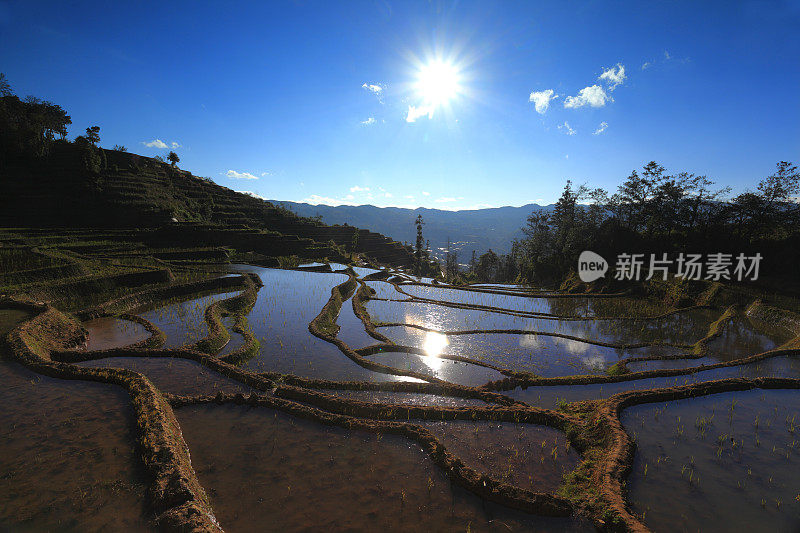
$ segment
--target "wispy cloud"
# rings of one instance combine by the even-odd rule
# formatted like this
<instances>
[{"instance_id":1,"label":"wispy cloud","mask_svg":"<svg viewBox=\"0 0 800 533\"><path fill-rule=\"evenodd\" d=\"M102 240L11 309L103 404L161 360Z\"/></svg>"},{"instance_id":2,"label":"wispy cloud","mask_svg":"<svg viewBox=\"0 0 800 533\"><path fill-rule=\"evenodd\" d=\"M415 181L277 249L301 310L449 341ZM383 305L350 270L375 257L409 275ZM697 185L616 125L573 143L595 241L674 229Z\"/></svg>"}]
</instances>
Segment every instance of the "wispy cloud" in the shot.
<instances>
[{"instance_id":1,"label":"wispy cloud","mask_svg":"<svg viewBox=\"0 0 800 533\"><path fill-rule=\"evenodd\" d=\"M235 191L264 201L265 201L268 199L252 191Z\"/></svg>"},{"instance_id":2,"label":"wispy cloud","mask_svg":"<svg viewBox=\"0 0 800 533\"><path fill-rule=\"evenodd\" d=\"M422 195L425 196L430 196L431 193L426 191L422 191Z\"/></svg>"},{"instance_id":3,"label":"wispy cloud","mask_svg":"<svg viewBox=\"0 0 800 533\"><path fill-rule=\"evenodd\" d=\"M144 142L143 140L142 144L150 148L166 149L169 147L166 143L159 139L155 139L149 142Z\"/></svg>"},{"instance_id":4,"label":"wispy cloud","mask_svg":"<svg viewBox=\"0 0 800 533\"><path fill-rule=\"evenodd\" d=\"M593 132L593 135L599 135L603 133L608 127L608 123L606 122L601 122L601 123L597 129Z\"/></svg>"},{"instance_id":5,"label":"wispy cloud","mask_svg":"<svg viewBox=\"0 0 800 533\"><path fill-rule=\"evenodd\" d=\"M626 80L625 67L620 62L614 67L603 69L602 73L598 78L599 80L604 81L609 84L609 91L613 91L618 86L622 84Z\"/></svg>"},{"instance_id":6,"label":"wispy cloud","mask_svg":"<svg viewBox=\"0 0 800 533\"><path fill-rule=\"evenodd\" d=\"M458 198L452 197L442 197L434 200L435 202L440 203L449 203L456 202Z\"/></svg>"},{"instance_id":7,"label":"wispy cloud","mask_svg":"<svg viewBox=\"0 0 800 533\"><path fill-rule=\"evenodd\" d=\"M551 101L559 97L552 89L546 89L548 90L531 92L529 98L529 102L533 102L536 111L540 114L545 114Z\"/></svg>"},{"instance_id":8,"label":"wispy cloud","mask_svg":"<svg viewBox=\"0 0 800 533\"><path fill-rule=\"evenodd\" d=\"M259 178L251 173L245 172L238 172L234 170L227 170L226 176L231 179L239 179L254 180L258 180Z\"/></svg>"},{"instance_id":9,"label":"wispy cloud","mask_svg":"<svg viewBox=\"0 0 800 533\"><path fill-rule=\"evenodd\" d=\"M174 149L180 148L182 146L177 142L172 142L171 144L171 148Z\"/></svg>"},{"instance_id":10,"label":"wispy cloud","mask_svg":"<svg viewBox=\"0 0 800 533\"><path fill-rule=\"evenodd\" d=\"M361 124L364 125L372 125L376 123L377 122L375 118L374 117L370 117L365 120L361 121Z\"/></svg>"},{"instance_id":11,"label":"wispy cloud","mask_svg":"<svg viewBox=\"0 0 800 533\"><path fill-rule=\"evenodd\" d=\"M366 83L366 82L362 84L362 88L367 91L375 95L379 102L383 103L383 96L385 87L378 83Z\"/></svg>"},{"instance_id":12,"label":"wispy cloud","mask_svg":"<svg viewBox=\"0 0 800 533\"><path fill-rule=\"evenodd\" d=\"M564 100L564 108L579 108L588 105L595 108L602 107L609 101L613 101L601 86L597 85L592 85L580 90L578 96L569 96Z\"/></svg>"},{"instance_id":13,"label":"wispy cloud","mask_svg":"<svg viewBox=\"0 0 800 533\"><path fill-rule=\"evenodd\" d=\"M564 125L559 125L558 128L560 130L567 135L571 136L576 134L575 130L571 128L567 121L566 121L562 124Z\"/></svg>"},{"instance_id":14,"label":"wispy cloud","mask_svg":"<svg viewBox=\"0 0 800 533\"><path fill-rule=\"evenodd\" d=\"M642 64L641 69L644 70L645 70L651 66L651 62L647 61L646 61Z\"/></svg>"},{"instance_id":15,"label":"wispy cloud","mask_svg":"<svg viewBox=\"0 0 800 533\"><path fill-rule=\"evenodd\" d=\"M349 188L350 192L365 192L370 191L370 187L362 187L357 185Z\"/></svg>"},{"instance_id":16,"label":"wispy cloud","mask_svg":"<svg viewBox=\"0 0 800 533\"><path fill-rule=\"evenodd\" d=\"M406 122L412 123L416 121L417 119L427 115L429 119L433 119L434 107L432 106L423 106L417 107L409 104L406 118Z\"/></svg>"}]
</instances>

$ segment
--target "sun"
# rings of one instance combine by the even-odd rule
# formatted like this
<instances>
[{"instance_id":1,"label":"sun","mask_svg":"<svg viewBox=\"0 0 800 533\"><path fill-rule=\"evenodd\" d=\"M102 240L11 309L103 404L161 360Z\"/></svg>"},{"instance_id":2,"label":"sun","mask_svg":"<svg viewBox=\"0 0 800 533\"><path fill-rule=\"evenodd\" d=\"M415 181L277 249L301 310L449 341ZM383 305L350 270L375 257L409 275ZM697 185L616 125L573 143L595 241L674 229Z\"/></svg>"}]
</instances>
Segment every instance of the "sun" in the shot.
<instances>
[{"instance_id":1,"label":"sun","mask_svg":"<svg viewBox=\"0 0 800 533\"><path fill-rule=\"evenodd\" d=\"M433 108L446 105L462 92L460 71L453 63L437 59L430 61L419 68L415 89L424 104Z\"/></svg>"}]
</instances>

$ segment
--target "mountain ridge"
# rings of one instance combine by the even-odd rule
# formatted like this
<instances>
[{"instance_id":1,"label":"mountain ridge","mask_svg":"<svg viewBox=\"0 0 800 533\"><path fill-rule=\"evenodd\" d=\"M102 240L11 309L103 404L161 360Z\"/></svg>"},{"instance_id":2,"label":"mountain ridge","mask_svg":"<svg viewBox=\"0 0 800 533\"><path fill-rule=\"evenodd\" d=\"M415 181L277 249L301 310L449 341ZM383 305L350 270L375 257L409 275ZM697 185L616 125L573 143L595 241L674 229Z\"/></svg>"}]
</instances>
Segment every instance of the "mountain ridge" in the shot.
<instances>
[{"instance_id":1,"label":"mountain ridge","mask_svg":"<svg viewBox=\"0 0 800 533\"><path fill-rule=\"evenodd\" d=\"M467 262L473 250L479 255L490 249L497 253L509 253L513 240L523 237L522 229L531 213L538 210L551 211L554 204L543 205L532 203L519 206L505 206L490 208L459 210L447 210L421 207L412 209L399 207L380 207L368 204L355 206L349 205L330 206L278 200L268 201L305 217L321 217L321 221L327 224L346 224L364 228L387 236L400 242L414 243L416 238L415 218L420 213L424 221L423 234L430 242L430 247L434 256L441 257L449 239L451 248L458 251L460 262Z\"/></svg>"}]
</instances>

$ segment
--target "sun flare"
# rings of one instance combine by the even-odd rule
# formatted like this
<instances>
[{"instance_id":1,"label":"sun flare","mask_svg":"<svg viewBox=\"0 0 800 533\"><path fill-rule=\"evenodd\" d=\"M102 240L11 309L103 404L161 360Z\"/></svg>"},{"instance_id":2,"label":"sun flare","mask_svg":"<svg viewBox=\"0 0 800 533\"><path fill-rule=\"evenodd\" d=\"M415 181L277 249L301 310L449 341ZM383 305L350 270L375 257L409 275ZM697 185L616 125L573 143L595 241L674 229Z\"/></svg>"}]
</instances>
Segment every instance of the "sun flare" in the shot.
<instances>
[{"instance_id":1,"label":"sun flare","mask_svg":"<svg viewBox=\"0 0 800 533\"><path fill-rule=\"evenodd\" d=\"M424 101L425 105L436 107L447 104L462 92L461 77L459 70L453 63L437 59L429 62L421 66L418 72L415 88L420 98Z\"/></svg>"}]
</instances>

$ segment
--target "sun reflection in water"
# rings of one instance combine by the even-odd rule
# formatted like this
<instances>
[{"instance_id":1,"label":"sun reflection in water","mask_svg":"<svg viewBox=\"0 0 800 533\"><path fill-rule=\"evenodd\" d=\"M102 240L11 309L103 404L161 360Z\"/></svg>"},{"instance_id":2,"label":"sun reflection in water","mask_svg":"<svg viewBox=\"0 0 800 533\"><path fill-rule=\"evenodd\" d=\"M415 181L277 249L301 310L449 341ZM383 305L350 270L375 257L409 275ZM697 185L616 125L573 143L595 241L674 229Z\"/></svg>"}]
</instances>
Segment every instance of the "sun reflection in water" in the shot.
<instances>
[{"instance_id":1,"label":"sun reflection in water","mask_svg":"<svg viewBox=\"0 0 800 533\"><path fill-rule=\"evenodd\" d=\"M423 348L427 356L422 358L425 364L429 366L432 370L436 370L440 369L443 363L442 359L438 357L449 343L447 336L440 333L432 332L426 332Z\"/></svg>"}]
</instances>

